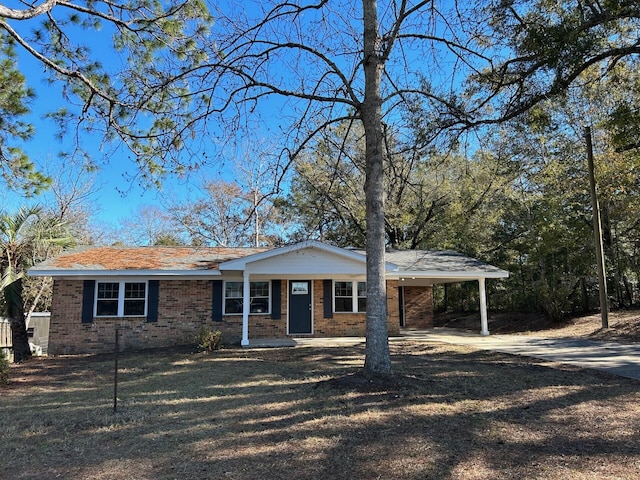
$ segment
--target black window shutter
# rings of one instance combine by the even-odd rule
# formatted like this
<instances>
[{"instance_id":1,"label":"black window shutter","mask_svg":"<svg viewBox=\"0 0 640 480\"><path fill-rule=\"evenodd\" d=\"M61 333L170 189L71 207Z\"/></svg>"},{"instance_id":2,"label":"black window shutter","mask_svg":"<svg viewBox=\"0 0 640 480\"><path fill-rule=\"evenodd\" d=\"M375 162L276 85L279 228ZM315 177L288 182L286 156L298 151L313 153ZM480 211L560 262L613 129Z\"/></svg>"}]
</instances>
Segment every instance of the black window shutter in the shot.
<instances>
[{"instance_id":1,"label":"black window shutter","mask_svg":"<svg viewBox=\"0 0 640 480\"><path fill-rule=\"evenodd\" d=\"M147 322L157 322L158 318L159 294L159 280L148 280L148 295L147 318Z\"/></svg>"},{"instance_id":2,"label":"black window shutter","mask_svg":"<svg viewBox=\"0 0 640 480\"><path fill-rule=\"evenodd\" d=\"M223 280L212 280L212 320L218 322L223 320Z\"/></svg>"},{"instance_id":3,"label":"black window shutter","mask_svg":"<svg viewBox=\"0 0 640 480\"><path fill-rule=\"evenodd\" d=\"M85 280L83 284L82 314L82 323L93 323L94 302L96 280Z\"/></svg>"},{"instance_id":4,"label":"black window shutter","mask_svg":"<svg viewBox=\"0 0 640 480\"><path fill-rule=\"evenodd\" d=\"M272 280L271 285L271 319L276 320L281 319L281 280Z\"/></svg>"},{"instance_id":5,"label":"black window shutter","mask_svg":"<svg viewBox=\"0 0 640 480\"><path fill-rule=\"evenodd\" d=\"M333 318L333 307L332 294L333 284L332 280L325 279L323 282L323 289L324 299L323 303L324 309L324 318L330 319Z\"/></svg>"}]
</instances>

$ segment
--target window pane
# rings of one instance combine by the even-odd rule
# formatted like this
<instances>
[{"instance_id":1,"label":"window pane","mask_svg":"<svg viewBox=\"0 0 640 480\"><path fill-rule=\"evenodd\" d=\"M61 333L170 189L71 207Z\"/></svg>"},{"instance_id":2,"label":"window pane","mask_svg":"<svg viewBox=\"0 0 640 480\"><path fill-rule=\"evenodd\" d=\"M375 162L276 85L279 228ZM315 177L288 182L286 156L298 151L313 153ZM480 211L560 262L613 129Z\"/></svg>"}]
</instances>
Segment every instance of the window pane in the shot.
<instances>
[{"instance_id":1,"label":"window pane","mask_svg":"<svg viewBox=\"0 0 640 480\"><path fill-rule=\"evenodd\" d=\"M124 294L124 299L144 299L146 296L146 285L143 281L139 283L125 283Z\"/></svg>"},{"instance_id":2,"label":"window pane","mask_svg":"<svg viewBox=\"0 0 640 480\"><path fill-rule=\"evenodd\" d=\"M366 309L367 301L366 297L361 297L359 298L358 299L358 312L366 312Z\"/></svg>"},{"instance_id":3,"label":"window pane","mask_svg":"<svg viewBox=\"0 0 640 480\"><path fill-rule=\"evenodd\" d=\"M115 282L98 282L97 289L96 316L112 316L114 317L118 315L118 305L119 283Z\"/></svg>"},{"instance_id":4,"label":"window pane","mask_svg":"<svg viewBox=\"0 0 640 480\"><path fill-rule=\"evenodd\" d=\"M119 283L98 283L98 287L97 298L100 299L117 299L119 291Z\"/></svg>"},{"instance_id":5,"label":"window pane","mask_svg":"<svg viewBox=\"0 0 640 480\"><path fill-rule=\"evenodd\" d=\"M114 300L98 300L96 307L96 316L117 316L118 312L118 299Z\"/></svg>"},{"instance_id":6,"label":"window pane","mask_svg":"<svg viewBox=\"0 0 640 480\"><path fill-rule=\"evenodd\" d=\"M268 313L270 304L269 291L269 281L262 281L258 282L250 282L250 306L249 313ZM225 314L239 314L243 313L243 282L225 282Z\"/></svg>"},{"instance_id":7,"label":"window pane","mask_svg":"<svg viewBox=\"0 0 640 480\"><path fill-rule=\"evenodd\" d=\"M335 296L338 297L351 297L352 295L352 288L353 286L351 282L335 282Z\"/></svg>"},{"instance_id":8,"label":"window pane","mask_svg":"<svg viewBox=\"0 0 640 480\"><path fill-rule=\"evenodd\" d=\"M241 314L243 311L243 282L237 282L225 282L225 314Z\"/></svg>"},{"instance_id":9,"label":"window pane","mask_svg":"<svg viewBox=\"0 0 640 480\"><path fill-rule=\"evenodd\" d=\"M242 301L241 299L226 299L225 302L225 313L228 314L237 314L242 313L243 308Z\"/></svg>"},{"instance_id":10,"label":"window pane","mask_svg":"<svg viewBox=\"0 0 640 480\"><path fill-rule=\"evenodd\" d=\"M125 300L124 305L124 316L144 316L145 310L145 299L141 300Z\"/></svg>"},{"instance_id":11,"label":"window pane","mask_svg":"<svg viewBox=\"0 0 640 480\"><path fill-rule=\"evenodd\" d=\"M269 313L269 303L268 299L262 298L255 298L251 300L250 309L250 313Z\"/></svg>"},{"instance_id":12,"label":"window pane","mask_svg":"<svg viewBox=\"0 0 640 480\"><path fill-rule=\"evenodd\" d=\"M353 282L334 282L334 298L335 312L353 312Z\"/></svg>"},{"instance_id":13,"label":"window pane","mask_svg":"<svg viewBox=\"0 0 640 480\"><path fill-rule=\"evenodd\" d=\"M242 298L243 294L243 282L225 282L225 298Z\"/></svg>"},{"instance_id":14,"label":"window pane","mask_svg":"<svg viewBox=\"0 0 640 480\"><path fill-rule=\"evenodd\" d=\"M358 308L358 312L366 312L367 298L366 299L367 294L366 289L366 282L357 282Z\"/></svg>"},{"instance_id":15,"label":"window pane","mask_svg":"<svg viewBox=\"0 0 640 480\"><path fill-rule=\"evenodd\" d=\"M269 284L268 280L263 282L250 282L250 297L269 297Z\"/></svg>"},{"instance_id":16,"label":"window pane","mask_svg":"<svg viewBox=\"0 0 640 480\"><path fill-rule=\"evenodd\" d=\"M335 311L338 312L352 312L353 310L353 306L352 299L351 297L345 298L336 297L335 300Z\"/></svg>"}]
</instances>

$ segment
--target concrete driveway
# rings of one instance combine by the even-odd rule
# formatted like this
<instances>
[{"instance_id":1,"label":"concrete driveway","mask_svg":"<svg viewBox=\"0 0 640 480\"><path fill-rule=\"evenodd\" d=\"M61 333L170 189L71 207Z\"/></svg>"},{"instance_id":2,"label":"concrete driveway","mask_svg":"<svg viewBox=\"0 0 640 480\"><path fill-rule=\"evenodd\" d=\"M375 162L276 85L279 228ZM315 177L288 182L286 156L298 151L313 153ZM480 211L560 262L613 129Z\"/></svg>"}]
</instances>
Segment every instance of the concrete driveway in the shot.
<instances>
[{"instance_id":1,"label":"concrete driveway","mask_svg":"<svg viewBox=\"0 0 640 480\"><path fill-rule=\"evenodd\" d=\"M495 335L485 336L462 331L440 328L416 331L405 331L401 338L439 342L461 345L469 345L481 349L536 358L594 369L624 377L640 380L640 344L627 344L586 340L570 338L544 338L525 335Z\"/></svg>"},{"instance_id":2,"label":"concrete driveway","mask_svg":"<svg viewBox=\"0 0 640 480\"><path fill-rule=\"evenodd\" d=\"M614 342L604 342L570 338L546 338L523 335L494 335L486 336L464 331L441 328L424 330L405 330L400 337L390 337L390 342L401 341L408 339L464 345L469 345L481 349L536 358L594 369L629 378L640 380L640 344L625 344ZM352 346L366 343L364 337L331 337L329 338L293 338L262 340L250 340L250 348L301 346Z\"/></svg>"}]
</instances>

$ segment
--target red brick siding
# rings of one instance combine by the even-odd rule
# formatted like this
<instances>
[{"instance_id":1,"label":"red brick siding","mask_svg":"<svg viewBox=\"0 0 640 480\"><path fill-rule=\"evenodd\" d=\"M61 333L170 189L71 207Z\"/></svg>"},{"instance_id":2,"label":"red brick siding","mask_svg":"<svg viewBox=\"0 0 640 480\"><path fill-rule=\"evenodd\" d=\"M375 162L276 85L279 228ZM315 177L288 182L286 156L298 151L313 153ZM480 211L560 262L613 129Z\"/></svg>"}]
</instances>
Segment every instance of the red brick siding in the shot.
<instances>
[{"instance_id":1,"label":"red brick siding","mask_svg":"<svg viewBox=\"0 0 640 480\"><path fill-rule=\"evenodd\" d=\"M398 281L391 281L387 281L387 304L388 326L388 332L390 336L398 336L400 333L400 323Z\"/></svg>"},{"instance_id":2,"label":"red brick siding","mask_svg":"<svg viewBox=\"0 0 640 480\"><path fill-rule=\"evenodd\" d=\"M204 328L218 328L218 324L212 321L212 282L206 280L176 281L160 281L159 289L158 322L148 323L145 317L107 318L97 318L91 323L81 323L81 315L83 282L77 280L54 280L49 346L49 353L54 354L83 353L100 353L113 351L115 339L115 327L119 328L121 350L129 350L194 344L196 335Z\"/></svg>"},{"instance_id":3,"label":"red brick siding","mask_svg":"<svg viewBox=\"0 0 640 480\"><path fill-rule=\"evenodd\" d=\"M227 315L217 322L212 320L212 282L208 280L161 280L159 286L158 320L149 324L144 317L126 318L96 318L91 324L81 322L83 280L56 279L54 283L49 342L49 354L101 353L114 351L115 327L120 328L120 344L122 350L131 350L194 344L197 333L204 328L222 330L224 343L239 343L242 335L242 315ZM313 280L314 318L314 336L365 336L365 313L334 313L332 320L324 318L323 280ZM270 315L249 315L249 338L282 338L287 334L288 281L281 280L281 319L272 319ZM388 309L388 327L390 335L399 335L399 313L397 281L389 281L387 287ZM405 298L413 299L411 305L421 305L432 314L430 288L427 302L418 302L413 292L408 295L405 289Z\"/></svg>"},{"instance_id":4,"label":"red brick siding","mask_svg":"<svg viewBox=\"0 0 640 480\"><path fill-rule=\"evenodd\" d=\"M404 286L404 300L405 328L432 328L434 325L434 317L432 295L432 287L428 286L419 287L415 286Z\"/></svg>"},{"instance_id":5,"label":"red brick siding","mask_svg":"<svg viewBox=\"0 0 640 480\"><path fill-rule=\"evenodd\" d=\"M330 319L324 318L324 301L323 280L314 280L313 294L314 302L314 336L322 337L341 336L364 336L366 332L366 313L333 313L333 318ZM399 307L398 300L397 281L389 281L387 284L388 329L389 335L399 335Z\"/></svg>"}]
</instances>

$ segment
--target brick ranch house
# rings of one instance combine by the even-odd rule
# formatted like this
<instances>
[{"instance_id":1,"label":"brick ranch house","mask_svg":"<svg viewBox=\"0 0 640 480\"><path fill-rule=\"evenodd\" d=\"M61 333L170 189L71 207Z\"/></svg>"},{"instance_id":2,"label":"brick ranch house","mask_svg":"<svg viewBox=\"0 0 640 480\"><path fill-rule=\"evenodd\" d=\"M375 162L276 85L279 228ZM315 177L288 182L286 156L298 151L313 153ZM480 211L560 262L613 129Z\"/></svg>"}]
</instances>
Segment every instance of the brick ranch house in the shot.
<instances>
[{"instance_id":1,"label":"brick ranch house","mask_svg":"<svg viewBox=\"0 0 640 480\"><path fill-rule=\"evenodd\" d=\"M49 354L97 353L113 351L116 326L121 333L120 346L129 350L191 344L198 332L205 328L221 330L225 342L250 346L253 339L296 337L364 336L366 303L366 258L364 252L335 247L316 241L308 241L273 249L249 248L172 247L79 247L29 269L31 276L49 276L54 278L49 341ZM428 328L433 326L432 284L468 281L479 281L481 308L481 332L487 336L485 279L490 278L506 278L508 272L454 252L422 251L388 251L386 258L389 335L398 335L401 328Z\"/></svg>"}]
</instances>

